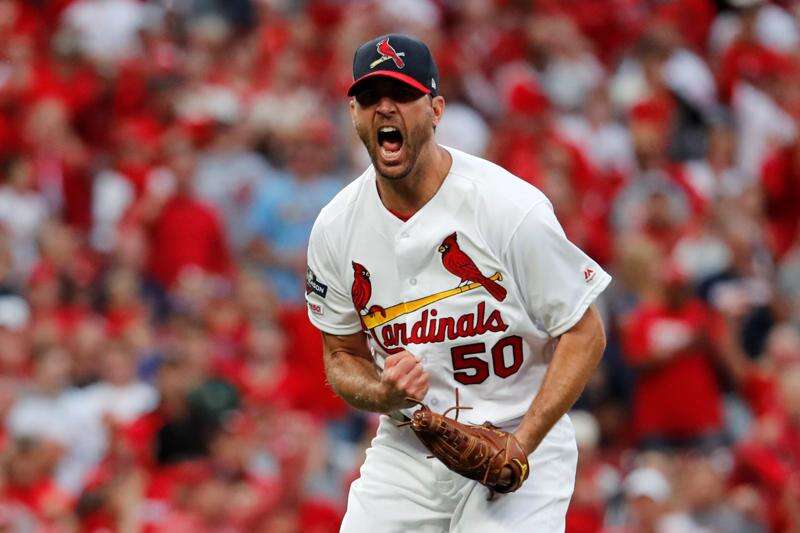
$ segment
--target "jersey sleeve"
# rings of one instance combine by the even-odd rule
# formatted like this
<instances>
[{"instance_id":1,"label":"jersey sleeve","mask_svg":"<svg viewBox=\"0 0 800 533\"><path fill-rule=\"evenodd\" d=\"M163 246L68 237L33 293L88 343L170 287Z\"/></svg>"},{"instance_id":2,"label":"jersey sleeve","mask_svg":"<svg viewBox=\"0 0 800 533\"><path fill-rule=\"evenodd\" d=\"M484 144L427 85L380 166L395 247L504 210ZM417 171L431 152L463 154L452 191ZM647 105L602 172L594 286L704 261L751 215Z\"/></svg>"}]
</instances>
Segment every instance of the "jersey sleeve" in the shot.
<instances>
[{"instance_id":1,"label":"jersey sleeve","mask_svg":"<svg viewBox=\"0 0 800 533\"><path fill-rule=\"evenodd\" d=\"M307 258L308 267L306 274L306 298L308 315L312 324L323 332L339 335L351 334L362 330L361 324L346 287L346 282L340 275L331 249L324 233L319 224L315 224L310 236Z\"/></svg>"},{"instance_id":2,"label":"jersey sleeve","mask_svg":"<svg viewBox=\"0 0 800 533\"><path fill-rule=\"evenodd\" d=\"M554 338L561 335L579 321L588 307L609 284L612 278L593 260L568 240L554 213L550 201L544 200L535 205L525 216L512 234L505 253L506 263L510 268L532 320Z\"/></svg>"}]
</instances>

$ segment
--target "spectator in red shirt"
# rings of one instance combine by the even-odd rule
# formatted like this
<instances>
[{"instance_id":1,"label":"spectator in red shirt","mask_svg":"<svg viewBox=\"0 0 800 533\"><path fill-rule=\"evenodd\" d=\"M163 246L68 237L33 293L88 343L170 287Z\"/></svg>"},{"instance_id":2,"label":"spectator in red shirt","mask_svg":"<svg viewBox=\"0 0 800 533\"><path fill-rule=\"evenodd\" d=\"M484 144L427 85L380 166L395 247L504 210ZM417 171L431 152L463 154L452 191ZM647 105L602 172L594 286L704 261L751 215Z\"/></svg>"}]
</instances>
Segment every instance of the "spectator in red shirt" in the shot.
<instances>
[{"instance_id":1,"label":"spectator in red shirt","mask_svg":"<svg viewBox=\"0 0 800 533\"><path fill-rule=\"evenodd\" d=\"M638 105L632 110L630 129L639 170L632 174L625 185L617 194L611 211L612 223L618 233L631 232L644 234L661 248L662 254L668 255L690 224L692 211L696 214L701 214L705 206L688 181L684 165L671 162L668 157L668 131L665 125L669 115L651 102Z\"/></svg>"},{"instance_id":2,"label":"spectator in red shirt","mask_svg":"<svg viewBox=\"0 0 800 533\"><path fill-rule=\"evenodd\" d=\"M654 300L641 302L628 319L623 334L625 357L636 372L636 385L632 404L634 429L641 445L655 445L714 443L719 442L722 421L721 396L714 368L714 357L721 328L718 318L697 298L693 297L684 277L675 267L667 267L653 283L656 287Z\"/></svg>"},{"instance_id":3,"label":"spectator in red shirt","mask_svg":"<svg viewBox=\"0 0 800 533\"><path fill-rule=\"evenodd\" d=\"M108 334L115 337L124 337L137 327L144 325L149 317L147 308L140 296L141 289L140 282L136 272L131 268L119 267L112 270L106 275L105 284L105 315Z\"/></svg>"},{"instance_id":4,"label":"spectator in red shirt","mask_svg":"<svg viewBox=\"0 0 800 533\"><path fill-rule=\"evenodd\" d=\"M740 10L741 29L735 41L729 46L720 60L717 77L721 97L725 102L729 102L735 91L736 84L742 80L752 82L761 80L764 76L772 74L780 65L782 58L759 41L757 30L758 13L762 2L753 2Z\"/></svg>"},{"instance_id":5,"label":"spectator in red shirt","mask_svg":"<svg viewBox=\"0 0 800 533\"><path fill-rule=\"evenodd\" d=\"M286 343L282 332L274 326L256 326L249 330L245 340L244 357L219 361L216 373L226 378L240 390L247 402L255 404L278 405L285 407L292 406L297 400L299 382L289 372L289 367L285 359L285 349Z\"/></svg>"},{"instance_id":6,"label":"spectator in red shirt","mask_svg":"<svg viewBox=\"0 0 800 533\"><path fill-rule=\"evenodd\" d=\"M507 113L501 129L497 130L491 151L494 159L511 172L536 185L546 188L548 179L566 179L573 190L574 194L581 199L593 188L595 177L586 157L579 148L567 140L557 132L552 121L551 104L546 94L534 79L522 79L512 84L507 95ZM555 176L548 176L547 166L557 168L562 172ZM548 158L557 158L559 161L548 161Z\"/></svg>"},{"instance_id":7,"label":"spectator in red shirt","mask_svg":"<svg viewBox=\"0 0 800 533\"><path fill-rule=\"evenodd\" d=\"M800 363L794 362L783 367L776 379L775 401L771 410L760 416L749 438L736 449L736 467L731 481L735 484L753 483L768 503L769 520L773 531L794 531L800 524L800 477L797 472L800 467Z\"/></svg>"},{"instance_id":8,"label":"spectator in red shirt","mask_svg":"<svg viewBox=\"0 0 800 533\"><path fill-rule=\"evenodd\" d=\"M28 517L29 526L35 525L37 531L62 530L71 530L74 523L71 513L72 499L57 486L53 474L59 452L55 447L41 440L33 438L21 438L13 443L0 464L0 474L4 479L4 484L0 488L0 501L4 504L19 504L36 517Z\"/></svg>"},{"instance_id":9,"label":"spectator in red shirt","mask_svg":"<svg viewBox=\"0 0 800 533\"><path fill-rule=\"evenodd\" d=\"M167 149L167 165L164 191L154 190L144 199L143 212L145 221L150 220L150 271L154 278L166 288L172 287L186 268L195 267L209 273L225 275L230 267L229 252L217 214L212 208L196 199L192 185L195 169L195 152L187 140L178 138L169 142Z\"/></svg>"},{"instance_id":10,"label":"spectator in red shirt","mask_svg":"<svg viewBox=\"0 0 800 533\"><path fill-rule=\"evenodd\" d=\"M42 258L32 271L28 281L32 315L34 327L37 331L37 344L63 342L74 334L74 330L83 319L91 315L89 289L93 283L95 266L90 257L81 247L78 235L69 227L56 223L47 223L41 230L38 242Z\"/></svg>"},{"instance_id":11,"label":"spectator in red shirt","mask_svg":"<svg viewBox=\"0 0 800 533\"><path fill-rule=\"evenodd\" d=\"M761 175L761 182L763 194L763 209L766 221L769 243L775 256L781 257L791 248L797 237L800 226L800 211L798 207L800 203L800 141L796 141L790 145L776 152L764 164Z\"/></svg>"},{"instance_id":12,"label":"spectator in red shirt","mask_svg":"<svg viewBox=\"0 0 800 533\"><path fill-rule=\"evenodd\" d=\"M768 416L781 412L782 407L778 384L779 378L782 374L794 366L800 365L800 334L794 325L787 323L774 325L766 340L764 352L760 355L757 362L748 362L739 369L737 382L739 386L739 392L748 403L751 410L756 417Z\"/></svg>"},{"instance_id":13,"label":"spectator in red shirt","mask_svg":"<svg viewBox=\"0 0 800 533\"><path fill-rule=\"evenodd\" d=\"M82 139L75 130L69 120L69 110L65 102L52 96L48 96L32 104L25 120L23 130L23 145L30 155L31 166L36 186L47 202L50 211L61 212L64 222L77 230L86 230L91 224L91 177L88 166L90 162L90 153Z\"/></svg>"}]
</instances>

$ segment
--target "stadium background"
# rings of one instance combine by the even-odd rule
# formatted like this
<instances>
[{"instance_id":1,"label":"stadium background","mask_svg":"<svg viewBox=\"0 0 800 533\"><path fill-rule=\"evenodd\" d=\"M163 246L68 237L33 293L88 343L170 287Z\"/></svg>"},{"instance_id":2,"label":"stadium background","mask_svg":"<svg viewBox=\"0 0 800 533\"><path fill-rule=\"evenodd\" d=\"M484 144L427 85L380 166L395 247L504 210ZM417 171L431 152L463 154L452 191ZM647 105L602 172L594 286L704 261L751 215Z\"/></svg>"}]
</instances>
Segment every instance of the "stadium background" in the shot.
<instances>
[{"instance_id":1,"label":"stadium background","mask_svg":"<svg viewBox=\"0 0 800 533\"><path fill-rule=\"evenodd\" d=\"M800 2L744 0L397 0L386 2L331 0L0 0L0 531L335 532L376 418L346 408L323 383L319 335L306 321L303 299L306 237L319 208L369 163L349 124L345 95L356 45L390 30L420 36L429 43L439 63L448 110L437 134L440 142L495 161L547 192L569 237L613 273L616 281L599 302L610 337L605 359L573 414L582 453L568 532L800 531L800 140Z\"/></svg>"}]
</instances>

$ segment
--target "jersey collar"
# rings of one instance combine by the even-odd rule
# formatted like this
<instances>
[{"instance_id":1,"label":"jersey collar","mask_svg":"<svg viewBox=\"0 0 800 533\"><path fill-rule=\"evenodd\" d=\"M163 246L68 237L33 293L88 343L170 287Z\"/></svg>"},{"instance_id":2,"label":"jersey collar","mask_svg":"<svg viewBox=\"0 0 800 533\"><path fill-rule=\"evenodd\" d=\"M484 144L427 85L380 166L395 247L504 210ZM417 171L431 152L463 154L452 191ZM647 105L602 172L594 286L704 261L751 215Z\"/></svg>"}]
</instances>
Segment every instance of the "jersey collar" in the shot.
<instances>
[{"instance_id":1,"label":"jersey collar","mask_svg":"<svg viewBox=\"0 0 800 533\"><path fill-rule=\"evenodd\" d=\"M379 219L396 231L401 228L407 228L413 225L420 219L425 217L425 213L436 210L436 205L443 204L450 195L450 192L453 187L454 173L460 161L460 157L454 149L441 145L450 153L452 160L451 168L439 188L430 200L408 219L404 221L384 205L378 192L377 183L377 174L373 166L370 167L370 179L367 185L369 201L375 205L379 214Z\"/></svg>"}]
</instances>

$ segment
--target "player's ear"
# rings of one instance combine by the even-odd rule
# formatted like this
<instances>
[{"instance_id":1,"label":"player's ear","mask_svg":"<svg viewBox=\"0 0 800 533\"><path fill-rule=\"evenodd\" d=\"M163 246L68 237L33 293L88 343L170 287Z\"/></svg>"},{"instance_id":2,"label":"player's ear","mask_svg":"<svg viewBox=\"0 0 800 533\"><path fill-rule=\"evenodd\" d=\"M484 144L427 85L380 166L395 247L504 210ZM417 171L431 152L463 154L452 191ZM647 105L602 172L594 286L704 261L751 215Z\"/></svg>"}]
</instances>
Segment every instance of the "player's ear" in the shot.
<instances>
[{"instance_id":1,"label":"player's ear","mask_svg":"<svg viewBox=\"0 0 800 533\"><path fill-rule=\"evenodd\" d=\"M438 125L443 115L445 107L445 101L443 96L439 95L432 97L431 106L433 113L433 124L435 128Z\"/></svg>"},{"instance_id":2,"label":"player's ear","mask_svg":"<svg viewBox=\"0 0 800 533\"><path fill-rule=\"evenodd\" d=\"M355 128L356 122L356 102L354 97L350 97L349 102L349 109L353 125Z\"/></svg>"}]
</instances>

